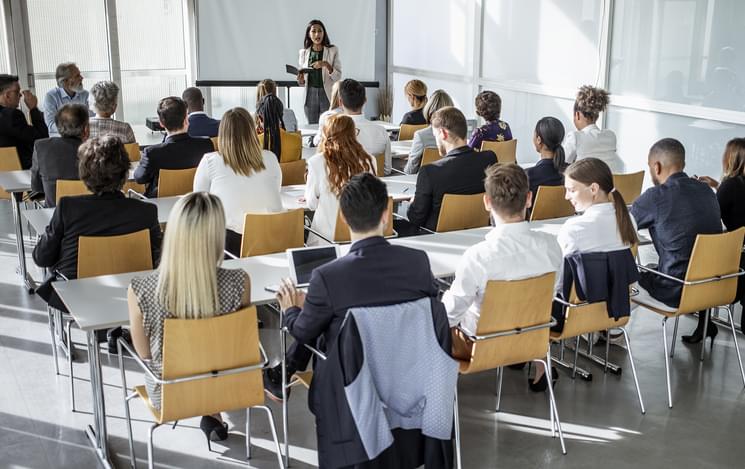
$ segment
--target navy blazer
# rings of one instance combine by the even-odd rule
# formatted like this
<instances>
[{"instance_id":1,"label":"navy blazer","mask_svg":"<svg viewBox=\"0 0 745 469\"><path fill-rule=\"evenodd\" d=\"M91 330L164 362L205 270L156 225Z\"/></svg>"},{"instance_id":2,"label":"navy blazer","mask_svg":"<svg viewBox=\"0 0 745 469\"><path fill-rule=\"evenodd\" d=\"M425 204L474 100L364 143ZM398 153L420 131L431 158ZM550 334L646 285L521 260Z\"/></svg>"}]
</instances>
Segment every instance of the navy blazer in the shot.
<instances>
[{"instance_id":1,"label":"navy blazer","mask_svg":"<svg viewBox=\"0 0 745 469\"><path fill-rule=\"evenodd\" d=\"M559 186L563 185L564 181L563 175L554 167L553 159L540 159L534 166L525 170L529 184L529 188L532 193L533 200L534 202L539 186Z\"/></svg>"},{"instance_id":2,"label":"navy blazer","mask_svg":"<svg viewBox=\"0 0 745 469\"><path fill-rule=\"evenodd\" d=\"M27 169L31 168L34 142L39 139L49 137L48 129L44 120L43 113L37 108L32 109L29 114L33 125L29 125L22 111L14 108L0 106L0 147L16 147L22 168Z\"/></svg>"},{"instance_id":3,"label":"navy blazer","mask_svg":"<svg viewBox=\"0 0 745 469\"><path fill-rule=\"evenodd\" d=\"M189 125L188 134L193 137L217 137L220 121L221 120L214 119L203 113L197 114L189 114L188 119Z\"/></svg>"}]
</instances>

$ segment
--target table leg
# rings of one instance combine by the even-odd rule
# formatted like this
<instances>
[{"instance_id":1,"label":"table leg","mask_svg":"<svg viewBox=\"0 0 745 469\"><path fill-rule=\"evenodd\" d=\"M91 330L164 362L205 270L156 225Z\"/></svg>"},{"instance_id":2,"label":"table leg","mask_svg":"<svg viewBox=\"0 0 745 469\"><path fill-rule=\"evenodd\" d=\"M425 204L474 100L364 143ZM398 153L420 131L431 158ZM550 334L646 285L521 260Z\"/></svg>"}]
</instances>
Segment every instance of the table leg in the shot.
<instances>
[{"instance_id":1,"label":"table leg","mask_svg":"<svg viewBox=\"0 0 745 469\"><path fill-rule=\"evenodd\" d=\"M23 196L23 192L15 192L11 194L11 199L13 218L17 243L17 249L19 260L19 270L26 287L31 294L36 290L36 284L29 274L27 268L25 254L25 248L23 238L23 222L21 218L20 205Z\"/></svg>"},{"instance_id":2,"label":"table leg","mask_svg":"<svg viewBox=\"0 0 745 469\"><path fill-rule=\"evenodd\" d=\"M283 311L279 307L280 319L280 339L281 361L282 385L282 395L283 399L282 406L283 434L285 453L285 467L290 467L288 431L288 395L287 391L288 387L287 378L287 368L286 357L287 353L286 338L287 332L283 325Z\"/></svg>"},{"instance_id":3,"label":"table leg","mask_svg":"<svg viewBox=\"0 0 745 469\"><path fill-rule=\"evenodd\" d=\"M105 468L112 468L114 467L110 460L108 451L107 440L107 432L105 410L103 383L101 368L98 341L94 330L87 331L87 341L90 370L90 379L92 390L93 412L94 421L93 426L88 425L86 429L86 434L90 442L94 448L100 464Z\"/></svg>"}]
</instances>

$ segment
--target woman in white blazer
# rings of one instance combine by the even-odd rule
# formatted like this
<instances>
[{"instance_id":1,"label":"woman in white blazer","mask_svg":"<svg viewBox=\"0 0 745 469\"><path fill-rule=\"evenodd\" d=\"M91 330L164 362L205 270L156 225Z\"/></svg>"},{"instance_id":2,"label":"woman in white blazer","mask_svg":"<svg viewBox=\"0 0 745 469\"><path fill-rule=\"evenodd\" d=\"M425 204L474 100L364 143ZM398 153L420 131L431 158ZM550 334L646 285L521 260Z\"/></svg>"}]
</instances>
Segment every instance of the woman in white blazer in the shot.
<instances>
[{"instance_id":1,"label":"woman in white blazer","mask_svg":"<svg viewBox=\"0 0 745 469\"><path fill-rule=\"evenodd\" d=\"M320 20L313 20L307 25L304 42L304 48L299 51L299 69L313 69L307 73L299 73L297 79L299 84L306 87L304 110L309 124L318 124L320 114L329 109L333 84L341 78L341 64L337 47L331 44L324 25Z\"/></svg>"}]
</instances>

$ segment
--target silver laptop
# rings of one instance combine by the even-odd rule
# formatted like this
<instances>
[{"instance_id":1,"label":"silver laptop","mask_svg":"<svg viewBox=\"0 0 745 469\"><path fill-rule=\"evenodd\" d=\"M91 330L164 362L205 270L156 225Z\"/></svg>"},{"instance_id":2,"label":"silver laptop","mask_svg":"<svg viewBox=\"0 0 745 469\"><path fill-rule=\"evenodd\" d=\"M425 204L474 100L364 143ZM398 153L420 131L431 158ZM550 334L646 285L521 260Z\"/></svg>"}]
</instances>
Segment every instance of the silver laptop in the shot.
<instances>
[{"instance_id":1,"label":"silver laptop","mask_svg":"<svg viewBox=\"0 0 745 469\"><path fill-rule=\"evenodd\" d=\"M312 272L315 268L337 259L340 253L338 245L326 245L291 249L286 251L289 265L291 278L298 287L308 287Z\"/></svg>"}]
</instances>

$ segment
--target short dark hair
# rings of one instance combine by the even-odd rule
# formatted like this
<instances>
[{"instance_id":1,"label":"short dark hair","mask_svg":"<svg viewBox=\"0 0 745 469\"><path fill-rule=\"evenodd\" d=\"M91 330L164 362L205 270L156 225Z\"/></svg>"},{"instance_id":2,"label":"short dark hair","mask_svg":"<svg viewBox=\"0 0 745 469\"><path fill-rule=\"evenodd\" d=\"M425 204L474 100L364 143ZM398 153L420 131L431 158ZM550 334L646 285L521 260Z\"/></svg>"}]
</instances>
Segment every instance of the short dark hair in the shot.
<instances>
[{"instance_id":1,"label":"short dark hair","mask_svg":"<svg viewBox=\"0 0 745 469\"><path fill-rule=\"evenodd\" d=\"M363 172L352 177L343 187L339 199L340 208L345 219L351 230L355 232L369 232L377 227L388 204L387 185L371 173Z\"/></svg>"},{"instance_id":2,"label":"short dark hair","mask_svg":"<svg viewBox=\"0 0 745 469\"><path fill-rule=\"evenodd\" d=\"M361 110L365 103L366 96L365 93L365 89L363 85L354 79L346 79L341 82L339 89L340 98L344 107L354 112Z\"/></svg>"},{"instance_id":3,"label":"short dark hair","mask_svg":"<svg viewBox=\"0 0 745 469\"><path fill-rule=\"evenodd\" d=\"M182 94L182 98L185 102L189 111L192 112L198 111L202 111L204 107L204 99L202 93L200 89L195 87L189 87L184 90Z\"/></svg>"},{"instance_id":4,"label":"short dark hair","mask_svg":"<svg viewBox=\"0 0 745 469\"><path fill-rule=\"evenodd\" d=\"M491 202L492 209L501 215L510 216L522 213L526 205L527 195L529 191L529 185L527 176L524 170L518 165L514 163L497 163L488 167L485 172L486 176L484 180L485 190L487 195Z\"/></svg>"},{"instance_id":5,"label":"short dark hair","mask_svg":"<svg viewBox=\"0 0 745 469\"><path fill-rule=\"evenodd\" d=\"M164 127L170 131L177 130L181 128L187 115L187 106L184 100L175 96L171 96L169 97L163 98L159 101L157 109L158 116Z\"/></svg>"},{"instance_id":6,"label":"short dark hair","mask_svg":"<svg viewBox=\"0 0 745 469\"><path fill-rule=\"evenodd\" d=\"M502 105L500 96L495 92L486 90L488 91L483 91L478 94L475 99L476 114L484 118L488 122L498 121L501 113L501 105Z\"/></svg>"},{"instance_id":7,"label":"short dark hair","mask_svg":"<svg viewBox=\"0 0 745 469\"><path fill-rule=\"evenodd\" d=\"M458 109L452 106L448 106L440 109L433 114L430 122L432 127L436 129L445 128L449 132L462 139L465 139L467 134L467 123L464 114Z\"/></svg>"},{"instance_id":8,"label":"short dark hair","mask_svg":"<svg viewBox=\"0 0 745 469\"><path fill-rule=\"evenodd\" d=\"M673 165L683 168L685 165L685 149L681 142L673 138L663 138L652 145L649 152L649 156L662 162L664 166Z\"/></svg>"},{"instance_id":9,"label":"short dark hair","mask_svg":"<svg viewBox=\"0 0 745 469\"><path fill-rule=\"evenodd\" d=\"M106 192L113 192L121 190L128 177L130 162L125 148L120 138L110 135L88 139L78 148L79 169L79 176L89 190L97 195Z\"/></svg>"},{"instance_id":10,"label":"short dark hair","mask_svg":"<svg viewBox=\"0 0 745 469\"><path fill-rule=\"evenodd\" d=\"M0 93L4 92L15 83L19 81L18 76L6 74L0 74Z\"/></svg>"},{"instance_id":11,"label":"short dark hair","mask_svg":"<svg viewBox=\"0 0 745 469\"><path fill-rule=\"evenodd\" d=\"M82 138L85 129L89 123L89 114L88 109L84 104L72 103L63 105L57 112L55 116L55 121L59 134L64 137Z\"/></svg>"}]
</instances>

